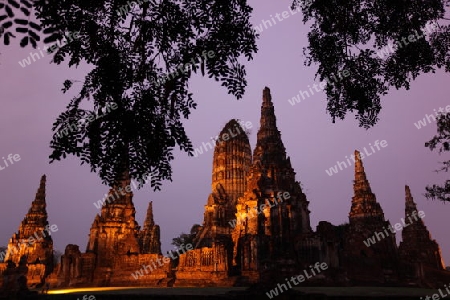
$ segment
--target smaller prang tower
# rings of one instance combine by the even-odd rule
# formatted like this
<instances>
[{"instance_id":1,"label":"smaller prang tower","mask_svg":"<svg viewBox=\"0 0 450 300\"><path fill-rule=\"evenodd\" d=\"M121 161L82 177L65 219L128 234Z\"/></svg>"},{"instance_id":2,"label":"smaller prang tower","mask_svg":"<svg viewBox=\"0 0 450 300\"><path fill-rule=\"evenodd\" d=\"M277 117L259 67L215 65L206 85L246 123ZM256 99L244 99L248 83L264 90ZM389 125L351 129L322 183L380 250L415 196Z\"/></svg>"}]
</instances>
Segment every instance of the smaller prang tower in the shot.
<instances>
[{"instance_id":1,"label":"smaller prang tower","mask_svg":"<svg viewBox=\"0 0 450 300\"><path fill-rule=\"evenodd\" d=\"M373 192L366 175L359 151L355 150L354 156L355 162L355 178L353 186L354 194L352 198L348 229L344 244L343 266L347 269L350 278L357 281L372 281L375 273L377 279L380 283L395 282L398 280L398 255L395 234L390 230L391 226L389 221L385 220L384 213ZM369 243L369 239L375 239L373 243Z\"/></svg>"},{"instance_id":2,"label":"smaller prang tower","mask_svg":"<svg viewBox=\"0 0 450 300\"><path fill-rule=\"evenodd\" d=\"M49 227L48 217L46 209L46 175L42 175L40 185L37 191L35 199L32 203L30 209L21 223L18 232L14 233L8 244L8 249L4 261L10 260L17 265L22 257L25 257L29 266L29 270L32 266L45 265L45 274L40 274L45 276L52 272L53 268L53 244L51 227Z\"/></svg>"},{"instance_id":3,"label":"smaller prang tower","mask_svg":"<svg viewBox=\"0 0 450 300\"><path fill-rule=\"evenodd\" d=\"M140 234L139 242L142 254L161 254L160 230L160 226L155 224L153 216L153 212L152 201L150 201L148 206L147 213L143 229Z\"/></svg>"},{"instance_id":4,"label":"smaller prang tower","mask_svg":"<svg viewBox=\"0 0 450 300\"><path fill-rule=\"evenodd\" d=\"M437 242L433 240L422 218L420 218L425 216L423 212L419 215L416 204L413 199L409 186L405 185L405 221L407 225L402 232L402 242L400 243L399 250L400 258L404 261L414 263L421 263L433 268L440 270L445 270L445 265L441 254L441 250Z\"/></svg>"}]
</instances>

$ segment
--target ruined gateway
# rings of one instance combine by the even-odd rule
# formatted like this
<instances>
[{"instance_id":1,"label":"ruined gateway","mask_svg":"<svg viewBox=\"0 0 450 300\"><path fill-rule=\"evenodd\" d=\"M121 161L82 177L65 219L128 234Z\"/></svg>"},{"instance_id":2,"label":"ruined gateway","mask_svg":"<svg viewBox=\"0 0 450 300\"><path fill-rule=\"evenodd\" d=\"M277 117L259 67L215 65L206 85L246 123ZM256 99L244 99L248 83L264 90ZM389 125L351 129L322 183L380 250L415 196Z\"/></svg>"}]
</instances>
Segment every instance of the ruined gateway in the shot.
<instances>
[{"instance_id":1,"label":"ruined gateway","mask_svg":"<svg viewBox=\"0 0 450 300\"><path fill-rule=\"evenodd\" d=\"M237 120L230 120L220 133L220 142L216 142L213 159L212 190L205 207L203 224L194 239L194 249L180 255L177 267L161 254L160 230L153 220L153 209L150 201L143 229L136 222L132 191L111 202L105 203L92 224L85 253L76 245L68 244L59 264L53 265L53 242L51 236L31 244L23 243L35 232L44 230L48 224L45 197L45 176L43 176L35 200L17 232L10 239L5 259L17 263L25 255L28 263L28 284L49 283L51 287L116 286L249 286L256 283L269 283L284 282L284 278L296 275L318 262L327 263L328 269L303 283L305 285L383 285L396 286L405 285L433 287L440 282L450 282L450 272L445 271L440 249L420 218L402 230L402 241L398 247L394 236L386 230L391 224L385 219L383 211L371 189L358 150L354 154L355 168L354 190L349 217L349 223L337 226L325 221L320 221L315 231L311 227L307 200L286 153L277 124L270 91L266 86L263 92L260 125L257 135L257 143L252 155L248 137ZM405 220L419 212L407 185L405 191ZM112 187L109 196L130 185L130 179L125 175L120 186ZM146 265L156 267L136 279L130 275ZM367 247L367 239L384 232L384 237ZM17 251L11 250L21 242L23 246ZM6 269L6 263L1 263L0 274Z\"/></svg>"}]
</instances>

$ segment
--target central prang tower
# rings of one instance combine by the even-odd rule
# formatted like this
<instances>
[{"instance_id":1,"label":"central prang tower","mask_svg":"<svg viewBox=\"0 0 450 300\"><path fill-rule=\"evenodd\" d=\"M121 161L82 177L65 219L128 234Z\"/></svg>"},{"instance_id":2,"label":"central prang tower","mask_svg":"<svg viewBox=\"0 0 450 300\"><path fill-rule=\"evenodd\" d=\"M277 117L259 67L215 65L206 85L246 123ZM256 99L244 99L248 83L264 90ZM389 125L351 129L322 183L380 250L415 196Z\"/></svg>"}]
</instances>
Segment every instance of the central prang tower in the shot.
<instances>
[{"instance_id":1,"label":"central prang tower","mask_svg":"<svg viewBox=\"0 0 450 300\"><path fill-rule=\"evenodd\" d=\"M296 174L292 167L281 138L281 134L277 127L275 114L270 89L266 87L263 92L261 111L260 126L257 136L257 143L253 155L253 162L247 180L247 188L243 196L238 199L237 210L237 225L233 233L234 251L234 262L249 278L256 279L260 276L261 270L271 268L265 261L270 261L276 263L289 261L294 266L297 258L295 241L311 233L310 220L307 199L295 177Z\"/></svg>"},{"instance_id":2,"label":"central prang tower","mask_svg":"<svg viewBox=\"0 0 450 300\"><path fill-rule=\"evenodd\" d=\"M214 149L212 176L212 191L208 198L204 213L204 221L201 229L195 240L196 248L201 247L212 247L213 243L220 242L231 243L231 237L232 229L229 222L235 219L237 199L244 194L247 187L246 179L250 168L252 159L251 154L251 149L247 134L236 119L231 119L225 126L220 133Z\"/></svg>"}]
</instances>

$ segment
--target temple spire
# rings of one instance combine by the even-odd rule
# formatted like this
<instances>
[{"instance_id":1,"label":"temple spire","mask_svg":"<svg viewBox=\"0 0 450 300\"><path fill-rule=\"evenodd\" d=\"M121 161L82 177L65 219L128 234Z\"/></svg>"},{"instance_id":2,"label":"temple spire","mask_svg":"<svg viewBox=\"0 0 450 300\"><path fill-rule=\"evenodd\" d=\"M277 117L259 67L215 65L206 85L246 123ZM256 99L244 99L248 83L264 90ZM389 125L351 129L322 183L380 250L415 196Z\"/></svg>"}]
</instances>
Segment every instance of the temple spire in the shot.
<instances>
[{"instance_id":1,"label":"temple spire","mask_svg":"<svg viewBox=\"0 0 450 300\"><path fill-rule=\"evenodd\" d=\"M236 225L232 234L234 243L233 256L235 258L242 253L242 262L246 261L246 270L256 270L260 267L254 258L266 255L273 257L294 257L294 252L291 243L294 236L311 234L311 230L307 200L298 181L296 181L295 174L283 143L280 132L277 127L274 106L269 88L265 87L262 92L260 126L258 130L256 146L254 150L252 166L247 181L247 188L243 196L239 198L236 207ZM232 264L239 265L239 261L235 259ZM240 245L250 245L240 249ZM285 199L279 195L286 195Z\"/></svg>"},{"instance_id":2,"label":"temple spire","mask_svg":"<svg viewBox=\"0 0 450 300\"><path fill-rule=\"evenodd\" d=\"M406 214L410 214L414 211L417 211L416 203L414 202L410 189L408 185L405 185L405 212Z\"/></svg>"},{"instance_id":3,"label":"temple spire","mask_svg":"<svg viewBox=\"0 0 450 300\"><path fill-rule=\"evenodd\" d=\"M354 195L352 198L352 205L351 210L349 216L351 222L363 218L371 218L375 217L381 221L384 221L384 214L379 203L377 202L375 194L371 190L370 184L367 178L361 158L360 151L355 150L354 156L355 162L355 178L353 188L354 186Z\"/></svg>"},{"instance_id":4,"label":"temple spire","mask_svg":"<svg viewBox=\"0 0 450 300\"><path fill-rule=\"evenodd\" d=\"M406 223L402 231L402 242L400 243L399 250L400 257L405 261L412 262L420 262L442 270L445 268L445 264L442 258L441 250L437 242L433 240L422 218L425 217L425 212L417 210L417 206L413 199L409 186L405 184L405 215L404 219Z\"/></svg>"},{"instance_id":5,"label":"temple spire","mask_svg":"<svg viewBox=\"0 0 450 300\"><path fill-rule=\"evenodd\" d=\"M406 220L409 216L416 215L417 215L418 212L416 203L415 203L411 193L410 189L408 185L405 185L405 218ZM414 220L421 224L416 224L422 227L426 228L424 224L422 219L417 219L419 220Z\"/></svg>"},{"instance_id":6,"label":"temple spire","mask_svg":"<svg viewBox=\"0 0 450 300\"><path fill-rule=\"evenodd\" d=\"M273 108L272 98L270 90L268 87L265 87L263 91L263 100L262 107L267 108Z\"/></svg>"},{"instance_id":7,"label":"temple spire","mask_svg":"<svg viewBox=\"0 0 450 300\"><path fill-rule=\"evenodd\" d=\"M155 224L154 220L153 215L152 201L150 201L148 206L146 218L144 222L144 229L153 227Z\"/></svg>"},{"instance_id":8,"label":"temple spire","mask_svg":"<svg viewBox=\"0 0 450 300\"><path fill-rule=\"evenodd\" d=\"M46 207L46 176L42 175L39 186L35 198L32 202L31 206L20 225L18 231L14 233L9 242L7 253L5 257L5 261L11 259L14 263L18 263L25 254L29 263L39 262L45 264L46 272L50 271L52 267L53 243L51 233L49 235L48 218ZM34 243L29 243L31 239Z\"/></svg>"},{"instance_id":9,"label":"temple spire","mask_svg":"<svg viewBox=\"0 0 450 300\"><path fill-rule=\"evenodd\" d=\"M369 182L367 179L364 167L361 158L360 152L356 149L354 153L355 161L355 174L354 187L355 193L360 192L364 193L366 192L371 193L371 190Z\"/></svg>"},{"instance_id":10,"label":"temple spire","mask_svg":"<svg viewBox=\"0 0 450 300\"><path fill-rule=\"evenodd\" d=\"M44 173L41 178L39 187L36 194L35 201L37 202L41 202L45 203L46 191L46 176Z\"/></svg>"},{"instance_id":11,"label":"temple spire","mask_svg":"<svg viewBox=\"0 0 450 300\"><path fill-rule=\"evenodd\" d=\"M31 206L28 212L29 214L33 213L37 213L40 215L47 217L46 206L46 176L45 174L41 176L39 188L36 193L35 199L32 201Z\"/></svg>"},{"instance_id":12,"label":"temple spire","mask_svg":"<svg viewBox=\"0 0 450 300\"><path fill-rule=\"evenodd\" d=\"M352 270L353 276L358 277L370 272L379 278L383 277L387 269L392 274L396 274L398 261L397 253L396 236L391 231L391 227L390 222L385 220L384 214L380 204L377 201L376 196L372 191L361 159L362 154L356 150L351 157L355 164L354 182L353 186L354 194L351 201L351 208L349 214L349 223L343 247L344 257L352 257L352 261L347 262L343 261L342 265L346 268L350 266ZM377 271L371 267L375 265L383 267ZM372 244L367 242L373 236L375 241ZM361 262L357 267L352 263L356 261Z\"/></svg>"},{"instance_id":13,"label":"temple spire","mask_svg":"<svg viewBox=\"0 0 450 300\"><path fill-rule=\"evenodd\" d=\"M257 135L257 140L264 140L274 138L281 142L281 137L280 133L277 128L276 122L276 118L272 101L272 98L269 87L264 87L263 93L261 109L260 128Z\"/></svg>"},{"instance_id":14,"label":"temple spire","mask_svg":"<svg viewBox=\"0 0 450 300\"><path fill-rule=\"evenodd\" d=\"M413 202L413 200L410 189L408 185L405 185L405 196L407 204L409 202Z\"/></svg>"},{"instance_id":15,"label":"temple spire","mask_svg":"<svg viewBox=\"0 0 450 300\"><path fill-rule=\"evenodd\" d=\"M153 216L153 212L152 201L150 201L148 206L146 220L145 218L143 230L139 231L139 243L141 250L141 254L161 254L160 229L159 225L155 224Z\"/></svg>"},{"instance_id":16,"label":"temple spire","mask_svg":"<svg viewBox=\"0 0 450 300\"><path fill-rule=\"evenodd\" d=\"M269 87L264 87L261 108L260 127L257 134L257 142L253 154L253 165L259 165L259 171L268 172L276 162L280 162L275 158L280 157L282 161L287 161L286 151L281 138L281 134L277 127L275 113L271 93Z\"/></svg>"}]
</instances>

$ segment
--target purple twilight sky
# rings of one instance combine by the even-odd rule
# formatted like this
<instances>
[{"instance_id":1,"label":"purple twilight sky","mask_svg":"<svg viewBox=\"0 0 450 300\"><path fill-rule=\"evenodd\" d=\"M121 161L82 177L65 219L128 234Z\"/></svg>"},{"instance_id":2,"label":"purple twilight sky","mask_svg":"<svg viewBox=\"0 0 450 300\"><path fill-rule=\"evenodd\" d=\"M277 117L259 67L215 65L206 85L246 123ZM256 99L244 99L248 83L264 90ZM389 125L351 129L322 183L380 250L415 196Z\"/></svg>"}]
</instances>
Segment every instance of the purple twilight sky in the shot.
<instances>
[{"instance_id":1,"label":"purple twilight sky","mask_svg":"<svg viewBox=\"0 0 450 300\"><path fill-rule=\"evenodd\" d=\"M325 172L358 149L362 151L365 146L372 155L363 161L372 189L392 226L404 216L404 184L409 185L419 209L425 212L424 222L441 247L446 265L450 260L450 243L446 221L450 212L450 207L440 202L426 200L423 196L426 184L443 182L447 175L433 172L445 158L424 148L424 142L430 139L436 131L435 121L418 130L414 123L441 107L450 105L447 74L439 71L435 74L421 76L411 84L411 90L392 90L383 100L379 123L368 131L360 127L352 114L345 120L332 125L330 116L326 112L326 96L320 91L293 106L287 101L319 81L314 79L316 66L306 67L302 50L307 44L308 27L303 24L300 12L264 30L258 42L259 51L251 62L246 63L248 85L244 98L238 101L216 82L199 76L192 79L190 88L199 106L184 123L195 148L215 137L231 117L252 122L250 141L253 150L259 125L262 90L267 85L271 90L278 125L285 147L310 203L311 225L314 230L319 221L326 220L336 225L347 222L352 198L353 165L331 176ZM98 210L93 204L104 196L108 189L88 167L73 157L49 165L49 160L52 123L67 104L72 95L62 95L61 90L64 79L81 79L90 67L86 66L71 70L65 65L50 64L50 55L22 68L18 62L27 57L33 49L21 49L16 39L13 46L6 47L0 43L0 157L19 153L21 160L0 171L0 185L2 204L0 212L0 246L6 245L27 212L34 197L42 174L47 174L47 208L50 224L56 224L59 230L53 234L55 248L62 252L68 243L80 245L80 250L85 251L90 227ZM176 150L173 165L173 182L164 183L162 192L153 192L148 185L135 193L136 218L142 226L148 202L153 201L155 222L161 226L162 253L173 248L170 241L182 232L188 232L193 224L203 222L203 209L211 190L212 150L207 151L195 158ZM292 0L271 1L248 0L254 9L252 21L255 26L288 9ZM369 143L373 145L376 140L386 140L387 146L374 152L370 150ZM402 236L397 233L397 244Z\"/></svg>"}]
</instances>

